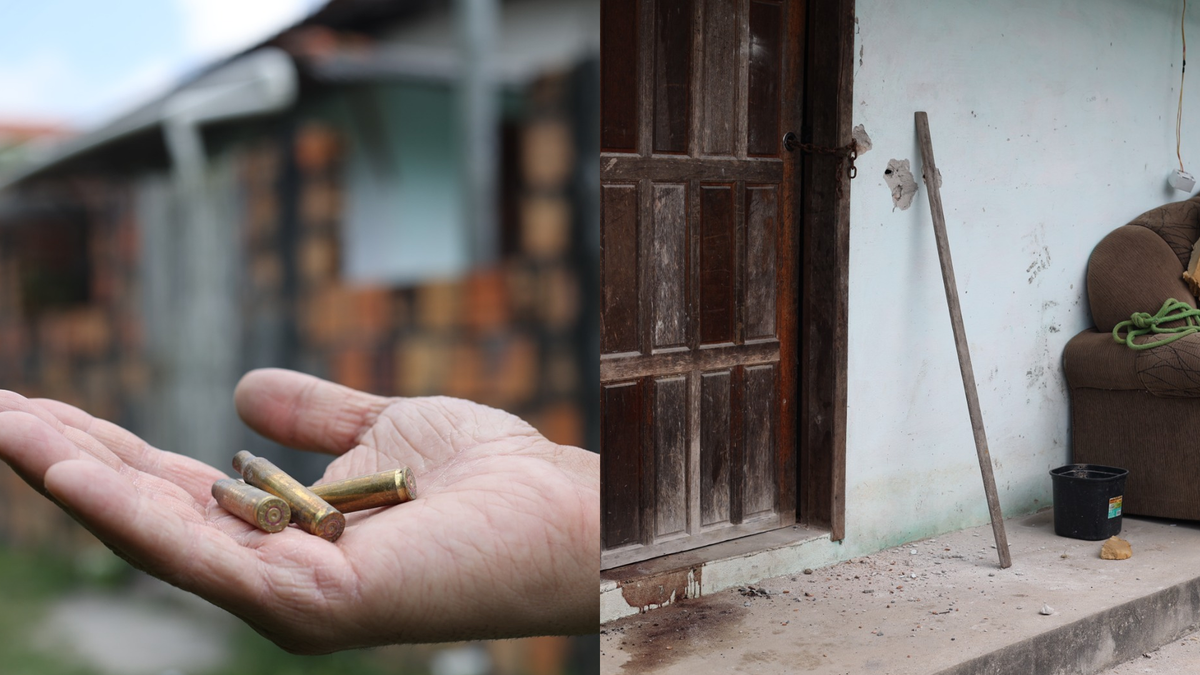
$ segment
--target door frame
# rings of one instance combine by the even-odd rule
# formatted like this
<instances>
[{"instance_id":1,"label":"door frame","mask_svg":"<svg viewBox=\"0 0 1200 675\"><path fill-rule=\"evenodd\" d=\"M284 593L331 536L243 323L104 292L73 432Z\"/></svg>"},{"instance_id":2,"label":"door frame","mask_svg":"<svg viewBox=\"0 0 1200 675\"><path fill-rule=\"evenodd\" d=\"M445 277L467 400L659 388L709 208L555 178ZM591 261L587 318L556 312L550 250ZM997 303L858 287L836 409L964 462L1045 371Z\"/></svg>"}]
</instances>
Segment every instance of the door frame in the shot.
<instances>
[{"instance_id":1,"label":"door frame","mask_svg":"<svg viewBox=\"0 0 1200 675\"><path fill-rule=\"evenodd\" d=\"M846 529L845 501L848 349L847 343L850 210L850 181L846 159L834 154L805 153L800 179L800 255L799 398L798 431L799 521L807 526L829 530L831 541L843 541ZM805 74L798 99L803 111L800 142L826 148L843 148L852 141L853 97L853 52L855 28L854 0L812 0L807 7Z\"/></svg>"}]
</instances>

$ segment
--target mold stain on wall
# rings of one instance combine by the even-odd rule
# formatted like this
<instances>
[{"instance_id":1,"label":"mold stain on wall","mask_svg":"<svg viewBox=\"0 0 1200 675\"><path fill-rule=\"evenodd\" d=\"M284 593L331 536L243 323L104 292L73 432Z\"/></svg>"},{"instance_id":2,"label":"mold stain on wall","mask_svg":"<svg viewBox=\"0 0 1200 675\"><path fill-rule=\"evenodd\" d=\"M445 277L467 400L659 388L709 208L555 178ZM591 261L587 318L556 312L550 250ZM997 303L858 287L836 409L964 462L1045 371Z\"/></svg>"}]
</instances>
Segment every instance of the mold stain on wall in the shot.
<instances>
[{"instance_id":1,"label":"mold stain on wall","mask_svg":"<svg viewBox=\"0 0 1200 675\"><path fill-rule=\"evenodd\" d=\"M1039 275L1050 268L1052 260L1050 251L1043 241L1044 224L1039 224L1035 230L1025 237L1028 242L1025 249L1026 253L1032 258L1025 271L1028 275L1028 283L1032 285Z\"/></svg>"}]
</instances>

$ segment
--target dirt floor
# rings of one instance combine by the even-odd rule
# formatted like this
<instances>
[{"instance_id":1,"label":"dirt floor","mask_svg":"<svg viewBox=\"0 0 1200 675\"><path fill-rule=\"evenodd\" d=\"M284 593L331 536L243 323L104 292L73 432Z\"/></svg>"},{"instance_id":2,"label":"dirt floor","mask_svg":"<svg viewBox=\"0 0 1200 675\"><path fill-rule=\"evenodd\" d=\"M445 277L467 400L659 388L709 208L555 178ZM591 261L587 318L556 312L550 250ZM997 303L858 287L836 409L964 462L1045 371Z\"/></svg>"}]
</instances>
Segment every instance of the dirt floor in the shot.
<instances>
[{"instance_id":1,"label":"dirt floor","mask_svg":"<svg viewBox=\"0 0 1200 675\"><path fill-rule=\"evenodd\" d=\"M973 528L798 575L765 580L759 585L720 592L607 624L601 638L601 671L608 674L653 673L693 675L710 672L773 672L929 674L1195 576L1195 561L1200 558L1200 529L1195 525L1126 517L1122 536L1132 542L1134 558L1122 562L1099 559L1100 543L1055 537L1051 511L1007 522L1014 566L1000 570L990 527ZM1102 645L1094 658L1107 658Z\"/></svg>"}]
</instances>

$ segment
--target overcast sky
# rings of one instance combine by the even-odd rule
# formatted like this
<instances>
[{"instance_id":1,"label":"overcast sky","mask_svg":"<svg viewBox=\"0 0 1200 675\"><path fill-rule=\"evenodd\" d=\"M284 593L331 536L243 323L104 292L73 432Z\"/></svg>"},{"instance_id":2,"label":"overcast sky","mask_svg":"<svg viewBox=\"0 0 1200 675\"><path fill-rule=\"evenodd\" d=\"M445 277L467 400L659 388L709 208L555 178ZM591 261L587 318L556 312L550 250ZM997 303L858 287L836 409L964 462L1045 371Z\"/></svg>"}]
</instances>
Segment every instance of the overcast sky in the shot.
<instances>
[{"instance_id":1,"label":"overcast sky","mask_svg":"<svg viewBox=\"0 0 1200 675\"><path fill-rule=\"evenodd\" d=\"M51 122L82 128L96 125L153 95L185 74L213 60L251 44L296 21L321 4L321 0L0 0L0 122Z\"/></svg>"}]
</instances>

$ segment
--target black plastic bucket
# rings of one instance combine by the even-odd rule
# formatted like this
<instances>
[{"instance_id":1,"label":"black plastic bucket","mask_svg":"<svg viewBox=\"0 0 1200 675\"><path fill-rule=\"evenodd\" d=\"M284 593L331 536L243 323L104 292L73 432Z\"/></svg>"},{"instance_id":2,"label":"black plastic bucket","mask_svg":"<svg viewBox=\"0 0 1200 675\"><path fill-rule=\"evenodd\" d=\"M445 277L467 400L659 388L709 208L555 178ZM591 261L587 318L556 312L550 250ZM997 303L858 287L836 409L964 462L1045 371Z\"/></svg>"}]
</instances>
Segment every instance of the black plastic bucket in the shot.
<instances>
[{"instance_id":1,"label":"black plastic bucket","mask_svg":"<svg viewBox=\"0 0 1200 675\"><path fill-rule=\"evenodd\" d=\"M1085 540L1102 540L1121 533L1123 497L1128 470L1093 464L1073 464L1050 470L1052 479L1055 533L1059 536Z\"/></svg>"}]
</instances>

